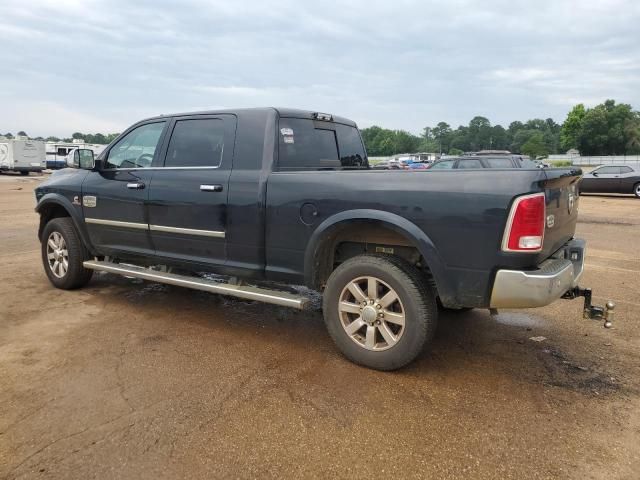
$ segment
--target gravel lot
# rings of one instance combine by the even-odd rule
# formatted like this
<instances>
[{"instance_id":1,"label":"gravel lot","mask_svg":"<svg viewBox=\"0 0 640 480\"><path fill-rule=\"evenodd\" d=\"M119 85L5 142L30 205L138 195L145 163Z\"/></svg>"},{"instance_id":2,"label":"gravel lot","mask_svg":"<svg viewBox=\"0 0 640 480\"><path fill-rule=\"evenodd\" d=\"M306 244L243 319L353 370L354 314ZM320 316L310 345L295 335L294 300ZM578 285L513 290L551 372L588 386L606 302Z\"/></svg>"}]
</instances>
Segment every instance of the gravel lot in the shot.
<instances>
[{"instance_id":1,"label":"gravel lot","mask_svg":"<svg viewBox=\"0 0 640 480\"><path fill-rule=\"evenodd\" d=\"M589 242L588 259L583 284L594 288L594 301L601 303L610 298L617 302L617 322L614 330L604 330L598 322L581 320L581 301L559 301L546 308L514 312L504 311L494 319L485 310L442 315L434 346L410 367L391 374L359 368L340 357L325 331L319 310L305 313L104 274L96 275L87 289L69 292L52 289L40 263L33 189L43 177L0 176L0 286L0 478L241 478L326 477L375 478L392 475L398 478L640 478L640 200L630 197L582 196L578 234ZM538 343L529 339L537 335L547 339Z\"/></svg>"}]
</instances>

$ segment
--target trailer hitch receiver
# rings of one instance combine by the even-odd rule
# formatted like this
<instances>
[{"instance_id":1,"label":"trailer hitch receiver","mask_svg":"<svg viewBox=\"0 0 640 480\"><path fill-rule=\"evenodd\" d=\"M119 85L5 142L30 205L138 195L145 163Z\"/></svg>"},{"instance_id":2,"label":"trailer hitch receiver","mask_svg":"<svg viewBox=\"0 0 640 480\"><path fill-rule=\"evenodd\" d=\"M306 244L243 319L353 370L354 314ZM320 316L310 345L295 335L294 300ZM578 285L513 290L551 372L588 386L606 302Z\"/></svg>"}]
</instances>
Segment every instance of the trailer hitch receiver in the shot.
<instances>
[{"instance_id":1,"label":"trailer hitch receiver","mask_svg":"<svg viewBox=\"0 0 640 480\"><path fill-rule=\"evenodd\" d=\"M565 299L574 299L578 297L584 297L583 318L604 321L604 328L611 328L614 317L615 304L611 300L607 301L605 307L592 305L592 290L588 288L575 287L567 292L561 297Z\"/></svg>"}]
</instances>

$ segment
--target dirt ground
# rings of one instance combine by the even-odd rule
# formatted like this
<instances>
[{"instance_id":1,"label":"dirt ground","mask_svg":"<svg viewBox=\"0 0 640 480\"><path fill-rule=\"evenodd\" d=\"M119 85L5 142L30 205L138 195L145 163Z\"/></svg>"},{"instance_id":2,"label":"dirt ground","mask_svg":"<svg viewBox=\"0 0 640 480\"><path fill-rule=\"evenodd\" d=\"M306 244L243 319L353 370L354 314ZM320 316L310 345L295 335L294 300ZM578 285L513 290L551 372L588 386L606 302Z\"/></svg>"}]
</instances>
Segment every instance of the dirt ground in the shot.
<instances>
[{"instance_id":1,"label":"dirt ground","mask_svg":"<svg viewBox=\"0 0 640 480\"><path fill-rule=\"evenodd\" d=\"M582 196L578 234L589 242L584 285L594 287L595 302L617 301L616 329L606 330L597 322L581 320L581 301L559 301L548 307L526 311L502 311L496 319L483 310L442 315L433 348L408 368L392 373L373 372L342 359L325 331L319 310L305 313L104 274L96 275L86 289L71 292L56 290L48 283L40 262L33 189L41 179L0 175L0 478L328 478L511 478L640 479L640 200L630 197ZM547 337L539 343L529 338Z\"/></svg>"}]
</instances>

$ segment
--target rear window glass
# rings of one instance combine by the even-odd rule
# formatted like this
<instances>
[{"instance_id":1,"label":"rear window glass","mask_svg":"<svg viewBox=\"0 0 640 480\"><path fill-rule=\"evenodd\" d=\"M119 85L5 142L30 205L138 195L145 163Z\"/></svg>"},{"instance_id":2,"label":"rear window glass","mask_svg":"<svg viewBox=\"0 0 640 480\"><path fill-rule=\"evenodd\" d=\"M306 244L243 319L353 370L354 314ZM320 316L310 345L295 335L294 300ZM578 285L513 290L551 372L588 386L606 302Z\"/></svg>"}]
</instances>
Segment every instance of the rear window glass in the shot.
<instances>
[{"instance_id":1,"label":"rear window glass","mask_svg":"<svg viewBox=\"0 0 640 480\"><path fill-rule=\"evenodd\" d=\"M341 124L335 124L336 131L338 142L341 167L357 168L367 167L367 159L363 144L358 129L353 127Z\"/></svg>"},{"instance_id":2,"label":"rear window glass","mask_svg":"<svg viewBox=\"0 0 640 480\"><path fill-rule=\"evenodd\" d=\"M490 168L514 168L512 161L510 158L487 158L485 160Z\"/></svg>"},{"instance_id":3,"label":"rear window glass","mask_svg":"<svg viewBox=\"0 0 640 480\"><path fill-rule=\"evenodd\" d=\"M620 167L620 173L629 173L633 171L630 167L622 166L624 167Z\"/></svg>"},{"instance_id":4,"label":"rear window glass","mask_svg":"<svg viewBox=\"0 0 640 480\"><path fill-rule=\"evenodd\" d=\"M367 168L366 156L358 130L354 127L326 122L314 121L309 119L281 118L279 125L279 155L278 164L279 170L285 171L304 170L328 170L348 168Z\"/></svg>"},{"instance_id":5,"label":"rear window glass","mask_svg":"<svg viewBox=\"0 0 640 480\"><path fill-rule=\"evenodd\" d=\"M166 155L164 167L216 167L220 165L223 152L224 129L222 119L204 119L182 120L177 121L173 130Z\"/></svg>"}]
</instances>

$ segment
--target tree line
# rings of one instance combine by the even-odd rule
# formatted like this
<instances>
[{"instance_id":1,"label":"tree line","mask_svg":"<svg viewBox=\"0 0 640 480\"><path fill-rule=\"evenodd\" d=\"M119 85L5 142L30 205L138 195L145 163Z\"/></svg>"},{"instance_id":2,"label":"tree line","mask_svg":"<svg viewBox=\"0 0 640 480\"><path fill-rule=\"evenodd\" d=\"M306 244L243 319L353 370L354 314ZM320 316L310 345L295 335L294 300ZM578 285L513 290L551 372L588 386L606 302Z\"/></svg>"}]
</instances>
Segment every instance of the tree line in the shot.
<instances>
[{"instance_id":1,"label":"tree line","mask_svg":"<svg viewBox=\"0 0 640 480\"><path fill-rule=\"evenodd\" d=\"M62 138L54 136L44 137L40 136L31 138L33 140L37 140L49 142L66 143L70 143L75 139L79 139L89 144L102 144L106 145L110 143L120 134L118 133L113 133L105 134L99 133L91 134L87 134L79 132L74 132L71 137L66 138ZM13 134L9 132L1 136L11 139L15 138ZM25 131L18 131L17 136L29 137Z\"/></svg>"},{"instance_id":2,"label":"tree line","mask_svg":"<svg viewBox=\"0 0 640 480\"><path fill-rule=\"evenodd\" d=\"M525 122L512 121L506 129L501 125L493 125L486 117L476 116L466 125L461 125L454 129L444 121L439 122L433 127L424 127L421 136L402 130L392 130L374 126L361 130L368 154L372 156L388 156L400 153L433 152L453 155L482 150L507 150L535 157L543 157L551 154L564 153L571 149L576 149L583 155L631 155L640 154L640 112L634 111L630 104L618 104L613 99L588 109L581 103L571 109L562 125L555 122L552 118L542 119L532 119ZM48 137L38 137L34 139L55 142L70 142L74 139L80 139L93 144L108 144L120 134L115 133L107 134L74 132L70 138ZM18 136L27 136L26 132L20 131ZM14 138L10 132L5 137Z\"/></svg>"},{"instance_id":3,"label":"tree line","mask_svg":"<svg viewBox=\"0 0 640 480\"><path fill-rule=\"evenodd\" d=\"M361 130L368 154L372 156L388 156L400 153L433 152L453 155L482 150L507 150L536 158L576 149L583 155L631 155L640 154L640 112L634 111L630 104L618 104L613 100L609 100L592 108L587 108L582 104L575 105L561 126L550 118L511 122L507 128L500 125L492 125L486 117L476 116L466 126L462 125L454 129L447 123L442 121L433 127L425 127L419 136L403 130L392 130L374 126Z\"/></svg>"}]
</instances>

